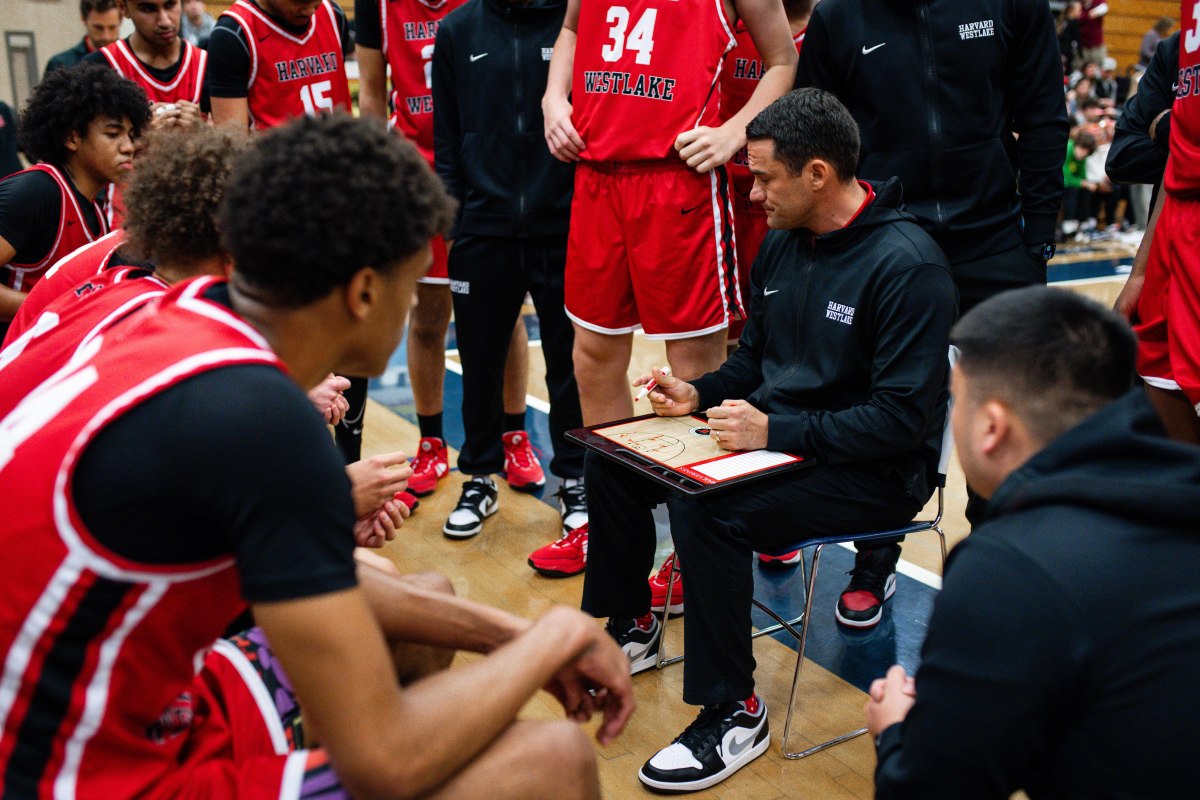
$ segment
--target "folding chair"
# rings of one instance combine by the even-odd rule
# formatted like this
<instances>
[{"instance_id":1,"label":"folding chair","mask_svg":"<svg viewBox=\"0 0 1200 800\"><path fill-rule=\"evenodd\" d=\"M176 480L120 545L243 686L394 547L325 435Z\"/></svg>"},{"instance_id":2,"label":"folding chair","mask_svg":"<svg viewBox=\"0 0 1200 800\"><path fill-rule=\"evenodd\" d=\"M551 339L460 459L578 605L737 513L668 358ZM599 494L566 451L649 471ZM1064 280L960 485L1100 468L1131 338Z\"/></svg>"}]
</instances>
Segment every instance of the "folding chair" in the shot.
<instances>
[{"instance_id":1,"label":"folding chair","mask_svg":"<svg viewBox=\"0 0 1200 800\"><path fill-rule=\"evenodd\" d=\"M931 520L915 520L908 525L891 530L810 538L762 552L775 556L812 547L812 571L806 570L802 551L800 566L805 590L805 605L803 614L789 621L755 598L752 603L774 620L776 624L754 631L753 638L785 630L798 640L797 657L789 700L781 749L787 759L801 759L866 733L867 729L863 727L835 737L800 752L790 751L788 746L799 687L799 680L803 662L821 553L828 544L867 543L928 531L935 531L939 537L943 572L947 556L946 536L940 525L944 510L944 491L949 460L953 447L950 420L951 401L947 408L938 469L936 514ZM683 660L684 654L668 658L665 653L665 640L672 592L679 566L676 558L667 587L667 594L660 626L659 656L656 665L659 669ZM951 346L949 357L951 367L956 362L957 350Z\"/></svg>"}]
</instances>

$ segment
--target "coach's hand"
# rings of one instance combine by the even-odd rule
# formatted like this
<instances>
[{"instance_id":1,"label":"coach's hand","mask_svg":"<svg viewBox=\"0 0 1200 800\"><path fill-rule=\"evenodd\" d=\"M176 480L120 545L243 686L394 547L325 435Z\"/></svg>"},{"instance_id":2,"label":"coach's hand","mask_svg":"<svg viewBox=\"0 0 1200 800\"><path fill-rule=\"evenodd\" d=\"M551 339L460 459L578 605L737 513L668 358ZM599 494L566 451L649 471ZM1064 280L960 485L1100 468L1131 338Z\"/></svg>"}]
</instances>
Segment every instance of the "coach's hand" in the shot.
<instances>
[{"instance_id":1,"label":"coach's hand","mask_svg":"<svg viewBox=\"0 0 1200 800\"><path fill-rule=\"evenodd\" d=\"M370 457L347 465L346 471L351 482L356 516L361 517L377 510L393 499L396 493L405 490L412 470L404 453L398 451Z\"/></svg>"},{"instance_id":2,"label":"coach's hand","mask_svg":"<svg viewBox=\"0 0 1200 800\"><path fill-rule=\"evenodd\" d=\"M646 396L650 401L653 412L659 416L681 416L693 412L698 406L698 393L692 385L673 376L665 368L652 375L642 375L631 384L636 388L644 386L654 379L658 385Z\"/></svg>"},{"instance_id":3,"label":"coach's hand","mask_svg":"<svg viewBox=\"0 0 1200 800\"><path fill-rule=\"evenodd\" d=\"M752 450L763 449L767 446L768 436L768 416L744 400L725 400L720 406L711 408L706 412L712 437L723 450Z\"/></svg>"},{"instance_id":4,"label":"coach's hand","mask_svg":"<svg viewBox=\"0 0 1200 800\"><path fill-rule=\"evenodd\" d=\"M717 128L699 127L681 133L677 138L674 146L679 155L689 167L702 174L728 162L745 143L744 134L723 126Z\"/></svg>"},{"instance_id":5,"label":"coach's hand","mask_svg":"<svg viewBox=\"0 0 1200 800\"><path fill-rule=\"evenodd\" d=\"M542 107L544 118L544 135L551 154L560 161L569 162L579 161L579 153L587 147L572 123L572 105L564 98L552 98L548 95L542 99Z\"/></svg>"}]
</instances>

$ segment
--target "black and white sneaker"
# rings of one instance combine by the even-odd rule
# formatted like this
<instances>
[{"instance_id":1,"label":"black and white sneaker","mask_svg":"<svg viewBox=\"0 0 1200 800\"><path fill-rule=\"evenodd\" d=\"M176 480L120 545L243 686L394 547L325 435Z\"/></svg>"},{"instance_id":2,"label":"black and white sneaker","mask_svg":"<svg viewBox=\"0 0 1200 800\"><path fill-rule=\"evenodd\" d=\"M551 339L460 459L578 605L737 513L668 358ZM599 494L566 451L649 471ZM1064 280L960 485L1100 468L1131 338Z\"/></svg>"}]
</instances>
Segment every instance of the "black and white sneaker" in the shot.
<instances>
[{"instance_id":1,"label":"black and white sneaker","mask_svg":"<svg viewBox=\"0 0 1200 800\"><path fill-rule=\"evenodd\" d=\"M719 783L766 751L771 743L765 705L755 696L748 701L704 707L694 722L669 746L661 750L640 769L638 776L642 783L654 789L670 792L686 792L703 790Z\"/></svg>"},{"instance_id":2,"label":"black and white sneaker","mask_svg":"<svg viewBox=\"0 0 1200 800\"><path fill-rule=\"evenodd\" d=\"M651 626L647 631L637 626L636 620L610 618L606 624L606 630L613 638L629 658L631 663L631 675L650 669L656 665L660 644L658 618L651 616Z\"/></svg>"},{"instance_id":3,"label":"black and white sneaker","mask_svg":"<svg viewBox=\"0 0 1200 800\"><path fill-rule=\"evenodd\" d=\"M469 538L481 532L483 520L496 512L498 508L497 489L493 479L487 476L475 476L463 484L460 498L457 505L448 518L443 528L444 535L453 538Z\"/></svg>"},{"instance_id":4,"label":"black and white sneaker","mask_svg":"<svg viewBox=\"0 0 1200 800\"><path fill-rule=\"evenodd\" d=\"M586 490L583 478L569 478L564 480L557 492L564 535L587 524L588 520L588 512Z\"/></svg>"}]
</instances>

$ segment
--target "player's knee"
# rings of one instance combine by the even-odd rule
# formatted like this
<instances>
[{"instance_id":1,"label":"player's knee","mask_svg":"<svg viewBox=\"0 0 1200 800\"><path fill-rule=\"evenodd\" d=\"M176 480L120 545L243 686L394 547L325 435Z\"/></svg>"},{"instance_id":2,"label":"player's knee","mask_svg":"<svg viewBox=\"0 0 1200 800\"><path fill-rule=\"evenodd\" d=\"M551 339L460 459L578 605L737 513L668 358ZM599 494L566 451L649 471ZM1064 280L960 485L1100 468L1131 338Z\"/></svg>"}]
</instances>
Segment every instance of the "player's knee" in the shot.
<instances>
[{"instance_id":1,"label":"player's knee","mask_svg":"<svg viewBox=\"0 0 1200 800\"><path fill-rule=\"evenodd\" d=\"M540 736L538 746L532 754L535 769L552 768L558 776L556 784L562 788L561 798L575 798L591 800L599 796L599 782L596 755L590 740L580 726L572 722L565 720L538 724Z\"/></svg>"},{"instance_id":2,"label":"player's knee","mask_svg":"<svg viewBox=\"0 0 1200 800\"><path fill-rule=\"evenodd\" d=\"M432 572L406 574L403 579L412 586L428 591L454 595L455 591L453 585L447 577L439 573Z\"/></svg>"}]
</instances>

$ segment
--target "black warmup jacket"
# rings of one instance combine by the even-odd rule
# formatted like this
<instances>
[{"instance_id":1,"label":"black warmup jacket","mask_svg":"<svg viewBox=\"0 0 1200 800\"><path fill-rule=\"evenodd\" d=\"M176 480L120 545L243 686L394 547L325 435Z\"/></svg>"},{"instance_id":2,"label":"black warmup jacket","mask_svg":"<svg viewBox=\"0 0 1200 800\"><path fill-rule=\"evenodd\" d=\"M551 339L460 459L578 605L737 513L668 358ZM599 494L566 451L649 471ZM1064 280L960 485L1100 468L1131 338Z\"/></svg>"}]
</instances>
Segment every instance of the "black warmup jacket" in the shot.
<instances>
[{"instance_id":1,"label":"black warmup jacket","mask_svg":"<svg viewBox=\"0 0 1200 800\"><path fill-rule=\"evenodd\" d=\"M1200 695L1195 691L1200 644L1200 449L1166 440L1155 413L1139 388L1062 435L1008 477L991 500L986 521L952 551L929 626L916 679L916 703L904 722L889 727L879 736L876 798L942 798L1005 799L1021 788L1034 800L1048 798L1169 800L1196 797L1196 720L1200 715Z\"/></svg>"},{"instance_id":2,"label":"black warmup jacket","mask_svg":"<svg viewBox=\"0 0 1200 800\"><path fill-rule=\"evenodd\" d=\"M445 17L438 30L432 64L436 170L461 205L453 233L506 237L567 235L574 178L574 165L558 161L550 154L545 141L541 99L546 87L551 53L565 16L566 0L550 0L525 6L500 0L472 0Z\"/></svg>"},{"instance_id":3,"label":"black warmup jacket","mask_svg":"<svg viewBox=\"0 0 1200 800\"><path fill-rule=\"evenodd\" d=\"M944 256L932 239L901 208L901 186L896 179L874 186L877 198L844 229L815 237L803 230L769 232L752 267L748 318L737 349L719 369L694 381L703 410L729 399L744 399L769 416L768 448L812 455L825 464L874 462L903 481L911 497L923 503L933 491L946 408L949 330L957 314L956 292Z\"/></svg>"},{"instance_id":4,"label":"black warmup jacket","mask_svg":"<svg viewBox=\"0 0 1200 800\"><path fill-rule=\"evenodd\" d=\"M941 246L959 279L987 279L995 276L963 274L958 265L1022 245L1039 245L1053 240L1063 192L1062 170L1068 133L1059 50L1051 14L1045 0L822 0L813 11L801 53L796 86L817 86L838 95L859 124L862 141L859 177L881 180L897 175L904 186L906 207Z\"/></svg>"},{"instance_id":5,"label":"black warmup jacket","mask_svg":"<svg viewBox=\"0 0 1200 800\"><path fill-rule=\"evenodd\" d=\"M1129 99L1117 121L1114 139L1109 150L1105 167L1108 175L1114 183L1133 184L1140 183L1157 185L1161 182L1168 157L1171 113L1165 114L1156 126L1154 141L1149 138L1149 126L1158 114L1171 108L1174 102L1179 60L1179 32L1161 41L1150 64L1138 84L1136 93Z\"/></svg>"}]
</instances>

